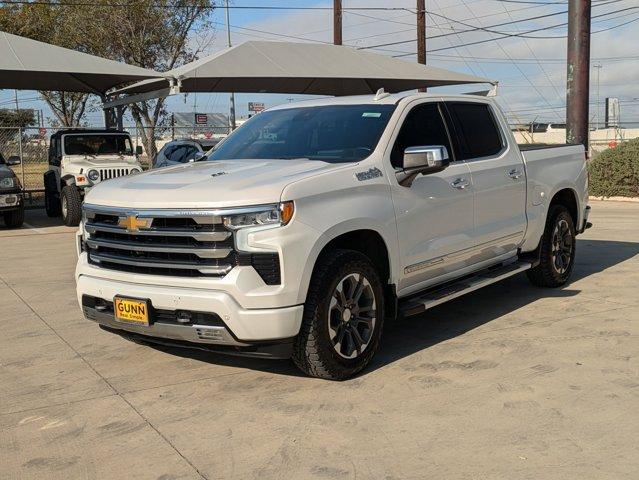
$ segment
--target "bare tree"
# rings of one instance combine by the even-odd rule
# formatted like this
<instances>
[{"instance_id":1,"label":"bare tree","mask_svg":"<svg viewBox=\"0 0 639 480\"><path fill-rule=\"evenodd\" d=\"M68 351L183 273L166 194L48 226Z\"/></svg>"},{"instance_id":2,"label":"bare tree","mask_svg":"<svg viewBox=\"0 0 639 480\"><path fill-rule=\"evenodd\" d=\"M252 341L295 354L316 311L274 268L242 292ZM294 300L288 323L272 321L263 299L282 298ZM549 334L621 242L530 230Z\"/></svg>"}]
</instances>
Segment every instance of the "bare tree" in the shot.
<instances>
[{"instance_id":1,"label":"bare tree","mask_svg":"<svg viewBox=\"0 0 639 480\"><path fill-rule=\"evenodd\" d=\"M0 29L39 40L155 70L166 71L193 60L210 44L214 33L213 24L210 20L210 14L215 7L215 0L140 0L123 3L117 0L95 0L90 3L79 3L68 0L46 1L37 3L17 4L5 3L0 6ZM141 102L130 107L130 112L138 129L148 156L156 155L157 128L162 125L166 115L164 99ZM94 107L89 100L89 95L57 92L42 93L43 97L63 126L80 124L85 113Z\"/></svg>"}]
</instances>

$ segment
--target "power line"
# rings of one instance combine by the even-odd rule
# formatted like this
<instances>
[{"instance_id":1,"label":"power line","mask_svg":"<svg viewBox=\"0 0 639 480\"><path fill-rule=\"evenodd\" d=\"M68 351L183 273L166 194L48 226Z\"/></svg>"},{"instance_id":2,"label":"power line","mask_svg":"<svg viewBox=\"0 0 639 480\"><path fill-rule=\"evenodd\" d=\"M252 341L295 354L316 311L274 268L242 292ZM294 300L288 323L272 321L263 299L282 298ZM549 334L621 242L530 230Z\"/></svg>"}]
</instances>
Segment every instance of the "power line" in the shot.
<instances>
[{"instance_id":1,"label":"power line","mask_svg":"<svg viewBox=\"0 0 639 480\"><path fill-rule=\"evenodd\" d=\"M504 34L499 38L492 38L475 41L460 45L456 47L465 46L476 45L511 37L543 39L547 39L566 38L566 35L554 36L525 36L525 34L534 33L534 32L543 31L566 25L567 22L525 31L524 34ZM634 9L639 9L639 6L635 6L594 16L591 18L596 18ZM594 34L613 29L636 21L636 19L604 29L591 32ZM450 49L455 47L440 47L442 48L433 49L429 52L436 52ZM414 55L416 53L404 53L393 57L396 58Z\"/></svg>"},{"instance_id":2,"label":"power line","mask_svg":"<svg viewBox=\"0 0 639 480\"><path fill-rule=\"evenodd\" d=\"M1 0L0 4L11 5L38 5L62 7L88 6L92 7L109 8L128 8L135 5L132 3L119 3L97 4L93 2L81 2L77 1L67 2L54 2L19 0ZM322 7L316 6L312 7L296 6L253 5L231 5L227 8L237 10L290 10L313 11L332 11L334 7ZM150 6L158 8L183 9L196 7L212 10L221 8L215 5L208 5L200 6L193 4L171 4L159 2ZM402 7L346 7L342 10L357 11L405 11L414 13L414 9Z\"/></svg>"}]
</instances>

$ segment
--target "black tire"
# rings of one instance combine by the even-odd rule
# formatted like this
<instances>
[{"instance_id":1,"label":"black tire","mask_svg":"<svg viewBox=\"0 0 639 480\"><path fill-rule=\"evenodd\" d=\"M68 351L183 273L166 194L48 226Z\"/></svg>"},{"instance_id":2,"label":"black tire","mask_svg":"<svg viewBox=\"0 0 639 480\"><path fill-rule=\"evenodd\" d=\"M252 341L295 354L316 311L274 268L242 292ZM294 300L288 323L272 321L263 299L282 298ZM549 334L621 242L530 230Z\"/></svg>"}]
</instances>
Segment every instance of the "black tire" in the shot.
<instances>
[{"instance_id":1,"label":"black tire","mask_svg":"<svg viewBox=\"0 0 639 480\"><path fill-rule=\"evenodd\" d=\"M61 214L61 202L56 193L46 188L45 189L45 207L46 213L48 217L59 217Z\"/></svg>"},{"instance_id":2,"label":"black tire","mask_svg":"<svg viewBox=\"0 0 639 480\"><path fill-rule=\"evenodd\" d=\"M319 259L312 277L304 309L302 324L294 343L292 358L296 365L308 375L324 379L341 380L351 377L363 369L371 360L378 348L383 328L384 310L384 297L382 283L375 267L367 257L359 252L348 250L334 250L326 253ZM353 307L343 308L337 305L339 296L338 286L342 289L341 299ZM346 358L350 350L350 355L357 354L352 358ZM364 307L368 313L360 312Z\"/></svg>"},{"instance_id":3,"label":"black tire","mask_svg":"<svg viewBox=\"0 0 639 480\"><path fill-rule=\"evenodd\" d=\"M568 281L574 266L576 247L576 231L572 217L566 207L559 205L551 206L548 215L544 232L540 242L540 264L526 272L531 283L536 286L555 288L563 285ZM559 247L557 242L560 236Z\"/></svg>"},{"instance_id":4,"label":"black tire","mask_svg":"<svg viewBox=\"0 0 639 480\"><path fill-rule=\"evenodd\" d=\"M79 190L73 185L67 185L62 190L61 201L61 205L63 221L66 226L78 226L81 220L82 212L81 208L82 200Z\"/></svg>"},{"instance_id":5,"label":"black tire","mask_svg":"<svg viewBox=\"0 0 639 480\"><path fill-rule=\"evenodd\" d=\"M10 211L4 213L4 221L6 226L10 228L18 228L22 226L24 221L24 207L19 209Z\"/></svg>"}]
</instances>

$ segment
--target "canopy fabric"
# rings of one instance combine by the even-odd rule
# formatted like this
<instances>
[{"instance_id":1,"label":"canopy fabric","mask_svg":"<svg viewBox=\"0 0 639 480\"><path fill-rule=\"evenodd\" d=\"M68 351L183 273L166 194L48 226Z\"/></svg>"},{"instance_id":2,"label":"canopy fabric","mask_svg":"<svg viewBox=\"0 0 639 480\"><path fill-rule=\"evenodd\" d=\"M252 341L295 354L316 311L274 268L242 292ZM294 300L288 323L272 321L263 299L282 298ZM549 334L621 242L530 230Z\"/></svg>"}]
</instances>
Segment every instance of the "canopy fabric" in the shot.
<instances>
[{"instance_id":1,"label":"canopy fabric","mask_svg":"<svg viewBox=\"0 0 639 480\"><path fill-rule=\"evenodd\" d=\"M81 92L102 94L111 89L129 82L156 77L163 77L160 73L150 70L114 61L41 42L0 31L0 89L9 89Z\"/></svg>"},{"instance_id":2,"label":"canopy fabric","mask_svg":"<svg viewBox=\"0 0 639 480\"><path fill-rule=\"evenodd\" d=\"M244 43L182 66L164 73L166 79L181 80L180 92L225 92L311 94L338 96L375 93L380 87L389 93L427 87L476 83L495 83L487 79L427 66L343 46L324 44L263 41L249 41ZM145 93L167 87L166 81L148 80L120 89L114 93Z\"/></svg>"}]
</instances>

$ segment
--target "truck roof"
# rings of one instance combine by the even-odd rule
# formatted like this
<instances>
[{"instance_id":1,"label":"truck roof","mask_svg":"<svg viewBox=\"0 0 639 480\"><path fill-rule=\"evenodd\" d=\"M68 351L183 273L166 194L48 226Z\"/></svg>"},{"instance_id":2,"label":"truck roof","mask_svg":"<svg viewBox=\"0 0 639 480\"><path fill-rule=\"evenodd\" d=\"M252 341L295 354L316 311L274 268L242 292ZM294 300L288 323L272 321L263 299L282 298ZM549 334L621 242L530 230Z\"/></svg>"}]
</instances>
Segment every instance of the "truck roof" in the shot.
<instances>
[{"instance_id":1,"label":"truck roof","mask_svg":"<svg viewBox=\"0 0 639 480\"><path fill-rule=\"evenodd\" d=\"M57 131L51 136L52 138L57 137L68 134L122 134L129 134L129 132L123 130L111 129L78 129L70 128L68 129L62 129Z\"/></svg>"},{"instance_id":2,"label":"truck roof","mask_svg":"<svg viewBox=\"0 0 639 480\"><path fill-rule=\"evenodd\" d=\"M478 95L464 94L428 93L417 93L413 91L408 92L390 93L376 100L376 95L363 95L332 97L324 97L296 102L283 104L269 108L268 110L275 110L302 107L309 107L329 105L359 105L363 104L380 105L396 104L403 99L436 98L442 98L458 100L486 100L487 97Z\"/></svg>"}]
</instances>

